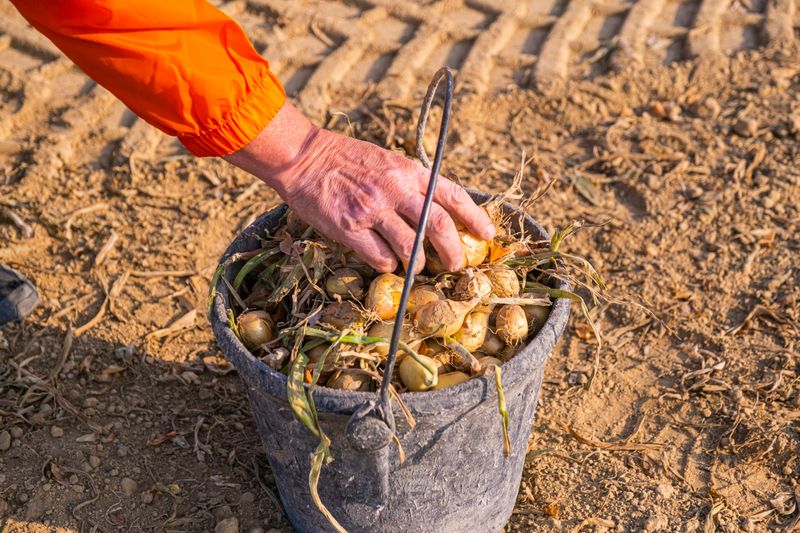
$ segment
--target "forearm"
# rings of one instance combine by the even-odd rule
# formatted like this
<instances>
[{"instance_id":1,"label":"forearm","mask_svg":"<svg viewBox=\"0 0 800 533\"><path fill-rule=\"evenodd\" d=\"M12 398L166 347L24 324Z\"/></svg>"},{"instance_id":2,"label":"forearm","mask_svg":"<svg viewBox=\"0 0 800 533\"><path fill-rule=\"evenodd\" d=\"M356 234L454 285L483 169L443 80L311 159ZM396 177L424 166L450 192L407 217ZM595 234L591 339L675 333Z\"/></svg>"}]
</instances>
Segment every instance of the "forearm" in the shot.
<instances>
[{"instance_id":1,"label":"forearm","mask_svg":"<svg viewBox=\"0 0 800 533\"><path fill-rule=\"evenodd\" d=\"M140 117L168 134L177 136L190 152L198 156L225 155L240 149L254 139L280 110L285 100L284 91L265 60L255 51L240 26L205 0L186 0L179 2L149 0L11 0L22 14L92 78L115 95Z\"/></svg>"}]
</instances>

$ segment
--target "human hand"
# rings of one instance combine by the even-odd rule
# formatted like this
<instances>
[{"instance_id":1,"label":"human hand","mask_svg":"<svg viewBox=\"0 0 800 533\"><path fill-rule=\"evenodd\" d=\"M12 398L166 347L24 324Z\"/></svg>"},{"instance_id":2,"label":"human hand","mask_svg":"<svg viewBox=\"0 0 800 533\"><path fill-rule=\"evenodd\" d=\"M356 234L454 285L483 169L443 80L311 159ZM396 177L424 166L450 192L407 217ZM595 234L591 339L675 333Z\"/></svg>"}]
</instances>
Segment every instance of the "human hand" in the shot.
<instances>
[{"instance_id":1,"label":"human hand","mask_svg":"<svg viewBox=\"0 0 800 533\"><path fill-rule=\"evenodd\" d=\"M416 224L421 213L430 173L418 163L373 144L314 127L297 109L287 102L261 134L244 148L226 157L229 162L255 175L274 188L299 217L326 236L352 249L365 261L381 273L396 270L398 257L406 266L414 244ZM488 240L494 237L495 230L486 212L475 204L464 189L443 177L439 177L427 227L426 234L443 263L451 271L463 267L464 251L457 232L456 222L477 237ZM424 265L424 251L415 268L420 271Z\"/></svg>"}]
</instances>

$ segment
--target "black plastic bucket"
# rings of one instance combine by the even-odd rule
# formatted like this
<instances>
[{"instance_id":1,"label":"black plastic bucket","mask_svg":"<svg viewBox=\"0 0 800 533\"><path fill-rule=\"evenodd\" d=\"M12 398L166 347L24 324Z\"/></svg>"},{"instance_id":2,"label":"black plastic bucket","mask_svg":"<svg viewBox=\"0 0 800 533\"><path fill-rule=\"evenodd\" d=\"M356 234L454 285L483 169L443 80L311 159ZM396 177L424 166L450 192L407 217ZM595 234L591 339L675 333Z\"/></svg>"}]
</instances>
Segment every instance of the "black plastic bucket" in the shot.
<instances>
[{"instance_id":1,"label":"black plastic bucket","mask_svg":"<svg viewBox=\"0 0 800 533\"><path fill-rule=\"evenodd\" d=\"M332 441L333 462L323 467L319 483L320 497L333 516L350 532L446 532L461 533L498 532L506 523L514 507L546 360L565 327L569 313L569 299L557 299L542 330L530 342L501 368L509 418L510 456L504 457L502 428L497 401L497 390L493 375L475 378L446 390L405 393L402 398L418 423L412 430L394 403L398 435L407 458L401 465L397 449L383 420L362 414L378 400L375 393L347 391L318 387L314 395L322 428ZM311 456L319 442L297 418L287 402L287 378L252 356L228 327L226 316L230 295L224 283L218 283L211 317L213 330L222 352L236 366L244 383L258 429L287 516L298 532L315 533L334 530L312 501L308 483ZM260 217L232 242L221 261L236 253L258 249L265 230L275 229L287 207L281 205ZM549 239L547 232L530 217L524 216L525 233L540 239ZM490 198L486 193L469 192L479 203ZM237 269L230 268L225 275L232 281ZM521 213L508 203L504 207L508 212Z\"/></svg>"}]
</instances>

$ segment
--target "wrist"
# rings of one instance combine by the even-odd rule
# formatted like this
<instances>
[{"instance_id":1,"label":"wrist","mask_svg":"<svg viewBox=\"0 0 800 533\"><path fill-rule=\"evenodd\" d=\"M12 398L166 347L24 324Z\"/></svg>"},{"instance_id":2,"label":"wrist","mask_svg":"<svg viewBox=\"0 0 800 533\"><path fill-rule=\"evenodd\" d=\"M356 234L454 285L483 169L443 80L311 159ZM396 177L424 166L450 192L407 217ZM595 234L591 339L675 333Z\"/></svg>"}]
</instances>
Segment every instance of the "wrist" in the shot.
<instances>
[{"instance_id":1,"label":"wrist","mask_svg":"<svg viewBox=\"0 0 800 533\"><path fill-rule=\"evenodd\" d=\"M226 161L256 176L284 197L291 185L292 176L296 175L295 170L305 158L307 150L321 130L309 121L303 114L287 101L266 127L253 140L240 150L224 157Z\"/></svg>"}]
</instances>

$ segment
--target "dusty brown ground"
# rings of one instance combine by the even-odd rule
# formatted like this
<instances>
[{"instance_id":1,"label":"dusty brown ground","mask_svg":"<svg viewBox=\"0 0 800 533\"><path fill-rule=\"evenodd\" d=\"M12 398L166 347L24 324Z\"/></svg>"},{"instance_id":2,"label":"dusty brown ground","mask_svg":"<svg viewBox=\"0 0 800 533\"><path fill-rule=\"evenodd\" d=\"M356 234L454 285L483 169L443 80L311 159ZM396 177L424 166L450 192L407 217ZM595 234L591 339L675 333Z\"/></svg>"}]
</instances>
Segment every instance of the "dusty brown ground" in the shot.
<instances>
[{"instance_id":1,"label":"dusty brown ground","mask_svg":"<svg viewBox=\"0 0 800 533\"><path fill-rule=\"evenodd\" d=\"M798 355L800 308L800 169L800 67L793 44L793 2L641 2L608 7L581 1L531 4L479 2L373 7L384 2L339 3L314 18L290 3L253 1L225 4L274 64L301 105L329 126L401 150L413 128L418 96L435 67L445 62L461 68L464 93L458 101L446 168L466 184L494 192L506 189L524 154L530 159L524 187L529 192L553 179L552 191L531 212L551 230L577 218L596 225L567 242L570 249L593 260L617 294L647 304L657 320L631 307L608 306L595 310L605 340L595 367L595 345L581 320L573 320L549 363L517 506L506 531L793 531L800 520L800 362ZM191 159L173 142L153 132L77 71L0 3L0 207L16 214L35 231L31 238L12 224L0 223L0 259L33 278L45 298L29 322L0 329L0 529L10 531L204 531L236 523L244 531L289 531L237 377L219 358L202 308L215 259L240 228L279 200L266 188L220 161ZM431 13L445 13L463 32L441 30ZM189 327L152 335L180 319ZM374 47L370 31L392 42ZM487 49L489 70L477 61ZM402 84L397 73L414 72Z\"/></svg>"}]
</instances>

